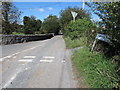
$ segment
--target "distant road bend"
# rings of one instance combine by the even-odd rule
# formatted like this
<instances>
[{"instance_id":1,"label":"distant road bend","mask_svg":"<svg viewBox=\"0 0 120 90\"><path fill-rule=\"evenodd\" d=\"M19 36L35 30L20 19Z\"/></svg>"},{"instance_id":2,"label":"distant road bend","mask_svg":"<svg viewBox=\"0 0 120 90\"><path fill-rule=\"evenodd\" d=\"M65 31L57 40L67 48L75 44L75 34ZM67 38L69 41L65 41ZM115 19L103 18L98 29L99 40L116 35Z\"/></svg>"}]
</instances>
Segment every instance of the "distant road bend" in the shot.
<instances>
[{"instance_id":1,"label":"distant road bend","mask_svg":"<svg viewBox=\"0 0 120 90\"><path fill-rule=\"evenodd\" d=\"M0 57L0 65L2 65L2 70L0 70L1 73L0 76L2 76L2 83L0 84L2 87L3 88L74 88L76 87L75 82L73 79L72 69L71 67L70 60L68 60L66 59L66 55L65 44L63 39L61 35L60 35L53 37L53 38L41 41L27 42L29 43L14 44L2 46L2 57Z\"/></svg>"}]
</instances>

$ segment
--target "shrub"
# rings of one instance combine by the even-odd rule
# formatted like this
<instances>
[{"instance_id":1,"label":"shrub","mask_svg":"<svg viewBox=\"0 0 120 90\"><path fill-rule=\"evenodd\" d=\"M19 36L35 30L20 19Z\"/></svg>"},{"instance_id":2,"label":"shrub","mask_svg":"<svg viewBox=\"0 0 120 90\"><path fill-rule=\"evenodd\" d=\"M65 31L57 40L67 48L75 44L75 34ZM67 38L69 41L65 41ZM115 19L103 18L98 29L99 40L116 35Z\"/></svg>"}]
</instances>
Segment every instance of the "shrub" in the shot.
<instances>
[{"instance_id":1,"label":"shrub","mask_svg":"<svg viewBox=\"0 0 120 90\"><path fill-rule=\"evenodd\" d=\"M85 36L90 37L92 35L96 28L96 25L89 20L88 20L84 18L85 19L79 19L74 22L72 21L64 28L65 32L64 30L64 35L68 36L72 39L74 39L78 38L82 36Z\"/></svg>"},{"instance_id":2,"label":"shrub","mask_svg":"<svg viewBox=\"0 0 120 90\"><path fill-rule=\"evenodd\" d=\"M64 33L63 31L64 36L70 37L71 39L72 40L77 39L82 37L86 37L87 38L87 42L86 40L87 44L86 45L91 48L92 45L98 31L98 29L94 23L89 20L85 18L81 19L79 19L74 22L72 21L65 27L64 28Z\"/></svg>"},{"instance_id":3,"label":"shrub","mask_svg":"<svg viewBox=\"0 0 120 90\"><path fill-rule=\"evenodd\" d=\"M81 47L86 45L86 37L76 38L78 39L70 40L72 39L68 37L64 37L65 43L66 43L66 47L70 49L71 48Z\"/></svg>"}]
</instances>

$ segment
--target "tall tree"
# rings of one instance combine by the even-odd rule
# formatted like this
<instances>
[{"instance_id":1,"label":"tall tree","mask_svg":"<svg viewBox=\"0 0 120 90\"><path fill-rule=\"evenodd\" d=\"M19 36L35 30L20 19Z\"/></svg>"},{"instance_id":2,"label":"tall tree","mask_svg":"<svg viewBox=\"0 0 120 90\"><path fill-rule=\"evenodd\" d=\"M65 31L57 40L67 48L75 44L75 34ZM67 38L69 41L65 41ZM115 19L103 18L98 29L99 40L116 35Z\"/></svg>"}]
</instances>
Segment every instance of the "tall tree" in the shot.
<instances>
[{"instance_id":1,"label":"tall tree","mask_svg":"<svg viewBox=\"0 0 120 90\"><path fill-rule=\"evenodd\" d=\"M73 20L73 18L71 14L71 11L73 11L79 14L77 15L76 20L79 19L85 18L90 19L90 13L89 12L82 9L82 8L77 7L71 8L73 7L69 7L63 10L61 10L60 14L60 18L61 26L63 27L67 24L72 20Z\"/></svg>"},{"instance_id":2,"label":"tall tree","mask_svg":"<svg viewBox=\"0 0 120 90\"><path fill-rule=\"evenodd\" d=\"M31 28L31 25L30 18L26 16L23 17L24 31L25 29L24 33L27 34L33 34L33 32Z\"/></svg>"},{"instance_id":3,"label":"tall tree","mask_svg":"<svg viewBox=\"0 0 120 90\"><path fill-rule=\"evenodd\" d=\"M98 2L100 3L96 2L90 3L85 3L90 7L91 7L95 14L97 14L102 20L101 24L105 26L105 30L108 32L105 32L113 37L113 39L119 40L117 41L120 41L120 1L118 2Z\"/></svg>"},{"instance_id":4,"label":"tall tree","mask_svg":"<svg viewBox=\"0 0 120 90\"><path fill-rule=\"evenodd\" d=\"M59 18L58 20L57 16L53 15L49 15L46 19L45 18L41 28L42 32L47 33L51 33L58 34L60 29Z\"/></svg>"},{"instance_id":5,"label":"tall tree","mask_svg":"<svg viewBox=\"0 0 120 90\"><path fill-rule=\"evenodd\" d=\"M20 20L19 16L20 18L21 12L10 2L2 2L2 9L1 7L2 13L2 18L4 22L3 28L4 26L3 30L3 34L11 34L14 30L11 25L13 23L19 23L19 18Z\"/></svg>"},{"instance_id":6,"label":"tall tree","mask_svg":"<svg viewBox=\"0 0 120 90\"><path fill-rule=\"evenodd\" d=\"M39 31L42 25L42 21L38 19L36 21L36 31Z\"/></svg>"},{"instance_id":7,"label":"tall tree","mask_svg":"<svg viewBox=\"0 0 120 90\"><path fill-rule=\"evenodd\" d=\"M23 20L24 26L25 34L35 34L35 32L39 32L40 26L41 28L42 21L38 19L36 21L36 17L32 15L33 16L27 17L29 16L24 16Z\"/></svg>"},{"instance_id":8,"label":"tall tree","mask_svg":"<svg viewBox=\"0 0 120 90\"><path fill-rule=\"evenodd\" d=\"M2 34L2 16L0 15L0 34ZM0 14L2 13L1 8L1 4L0 7Z\"/></svg>"}]
</instances>

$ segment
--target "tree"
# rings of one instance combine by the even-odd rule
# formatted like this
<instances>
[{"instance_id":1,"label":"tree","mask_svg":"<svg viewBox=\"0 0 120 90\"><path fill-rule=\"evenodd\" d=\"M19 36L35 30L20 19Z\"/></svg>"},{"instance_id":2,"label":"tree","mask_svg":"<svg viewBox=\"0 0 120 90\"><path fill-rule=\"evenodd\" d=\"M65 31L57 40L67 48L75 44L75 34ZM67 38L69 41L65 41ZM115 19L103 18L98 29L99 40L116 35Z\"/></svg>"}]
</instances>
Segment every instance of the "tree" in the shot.
<instances>
[{"instance_id":1,"label":"tree","mask_svg":"<svg viewBox=\"0 0 120 90\"><path fill-rule=\"evenodd\" d=\"M2 17L0 15L0 34L2 34ZM1 14L1 10L0 12Z\"/></svg>"},{"instance_id":2,"label":"tree","mask_svg":"<svg viewBox=\"0 0 120 90\"><path fill-rule=\"evenodd\" d=\"M84 19L79 19L74 22L75 21L71 21L64 29L64 35L67 36L73 40L73 39L77 39L81 37L87 37L89 41L91 38L95 38L93 37L95 32L92 32L92 30L95 30L96 32L95 28L96 30L96 25L92 22L91 21L86 19L87 18L82 18Z\"/></svg>"},{"instance_id":3,"label":"tree","mask_svg":"<svg viewBox=\"0 0 120 90\"><path fill-rule=\"evenodd\" d=\"M78 7L74 7L74 8L69 7L64 10L61 10L60 15L60 23L62 27L66 26L66 24L68 24L72 19L73 21L73 18L71 14L71 11L77 12L78 14L76 18L76 20L79 19L85 18L90 19L90 13L87 11L83 10L83 9Z\"/></svg>"},{"instance_id":4,"label":"tree","mask_svg":"<svg viewBox=\"0 0 120 90\"><path fill-rule=\"evenodd\" d=\"M59 18L58 20L57 16L53 15L49 15L45 20L44 18L44 21L42 25L41 30L43 33L51 33L58 34L60 29Z\"/></svg>"},{"instance_id":5,"label":"tree","mask_svg":"<svg viewBox=\"0 0 120 90\"><path fill-rule=\"evenodd\" d=\"M10 34L14 31L14 27L13 29L11 25L13 23L17 23L18 25L19 21L20 18L18 17L20 17L21 13L11 2L2 2L2 8L1 6L2 14L2 20L5 22L2 24L3 28L3 34ZM4 24L4 25L3 26L3 24Z\"/></svg>"},{"instance_id":6,"label":"tree","mask_svg":"<svg viewBox=\"0 0 120 90\"><path fill-rule=\"evenodd\" d=\"M25 29L24 33L27 34L33 34L33 32L31 28L30 18L26 16L23 17L24 31Z\"/></svg>"},{"instance_id":7,"label":"tree","mask_svg":"<svg viewBox=\"0 0 120 90\"><path fill-rule=\"evenodd\" d=\"M38 19L37 21L36 19L36 31L39 32L41 31L39 31L42 25L42 21Z\"/></svg>"},{"instance_id":8,"label":"tree","mask_svg":"<svg viewBox=\"0 0 120 90\"><path fill-rule=\"evenodd\" d=\"M106 34L107 34L111 35L113 39L119 41L120 43L120 2L100 2L102 3L95 2L97 3L94 2L92 3L85 3L90 7L91 7L95 14L97 14L102 20L102 22L100 22L104 27L105 25Z\"/></svg>"},{"instance_id":9,"label":"tree","mask_svg":"<svg viewBox=\"0 0 120 90\"><path fill-rule=\"evenodd\" d=\"M41 28L42 21L38 19L37 18L37 21L35 16L27 17L29 16L24 16L23 19L24 26L25 34L35 34L35 32L39 32L40 26Z\"/></svg>"}]
</instances>

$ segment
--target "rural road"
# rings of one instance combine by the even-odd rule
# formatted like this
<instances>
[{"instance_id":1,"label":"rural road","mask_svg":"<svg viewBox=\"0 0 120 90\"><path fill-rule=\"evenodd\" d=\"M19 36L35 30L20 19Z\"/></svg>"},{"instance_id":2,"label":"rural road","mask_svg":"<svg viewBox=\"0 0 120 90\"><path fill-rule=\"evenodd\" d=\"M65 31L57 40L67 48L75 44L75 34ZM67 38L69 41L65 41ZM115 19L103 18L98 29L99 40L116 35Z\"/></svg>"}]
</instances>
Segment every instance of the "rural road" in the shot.
<instances>
[{"instance_id":1,"label":"rural road","mask_svg":"<svg viewBox=\"0 0 120 90\"><path fill-rule=\"evenodd\" d=\"M70 59L66 55L65 43L61 35L57 36L56 36L51 39L49 39L41 41L27 42L29 43L14 44L2 46L2 57L0 57L0 66L2 66L1 71L0 69L1 74L0 75L2 78L2 83L0 84L2 87L3 88L76 88L76 81L74 80L74 76L72 71L72 67ZM0 80L1 82L1 78Z\"/></svg>"}]
</instances>

